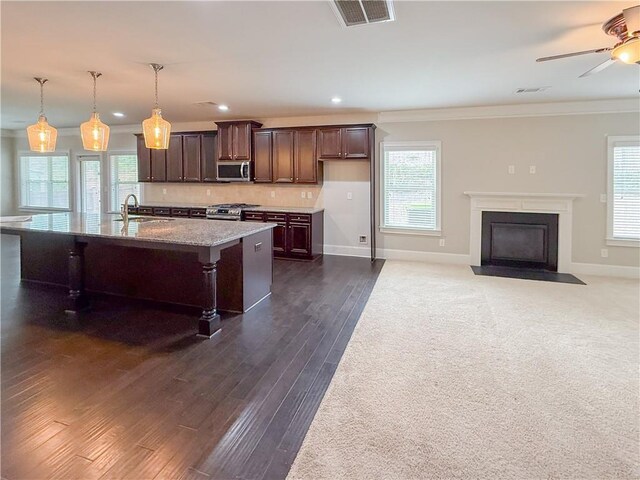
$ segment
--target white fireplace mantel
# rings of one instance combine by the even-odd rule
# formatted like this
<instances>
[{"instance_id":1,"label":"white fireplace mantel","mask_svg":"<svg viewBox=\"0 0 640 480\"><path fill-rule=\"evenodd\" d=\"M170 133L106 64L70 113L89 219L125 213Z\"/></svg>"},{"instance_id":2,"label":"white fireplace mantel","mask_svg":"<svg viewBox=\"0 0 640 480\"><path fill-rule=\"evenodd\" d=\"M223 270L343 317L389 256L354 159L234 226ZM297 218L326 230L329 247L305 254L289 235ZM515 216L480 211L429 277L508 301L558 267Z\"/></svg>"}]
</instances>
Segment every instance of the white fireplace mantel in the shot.
<instances>
[{"instance_id":1,"label":"white fireplace mantel","mask_svg":"<svg viewBox=\"0 0 640 480\"><path fill-rule=\"evenodd\" d=\"M572 258L572 219L573 201L577 198L585 197L581 194L529 193L492 192L468 192L463 192L471 198L470 231L470 257L471 265L481 265L482 211L498 211L532 213L547 213L558 214L559 218L558 229L558 273L570 273Z\"/></svg>"}]
</instances>

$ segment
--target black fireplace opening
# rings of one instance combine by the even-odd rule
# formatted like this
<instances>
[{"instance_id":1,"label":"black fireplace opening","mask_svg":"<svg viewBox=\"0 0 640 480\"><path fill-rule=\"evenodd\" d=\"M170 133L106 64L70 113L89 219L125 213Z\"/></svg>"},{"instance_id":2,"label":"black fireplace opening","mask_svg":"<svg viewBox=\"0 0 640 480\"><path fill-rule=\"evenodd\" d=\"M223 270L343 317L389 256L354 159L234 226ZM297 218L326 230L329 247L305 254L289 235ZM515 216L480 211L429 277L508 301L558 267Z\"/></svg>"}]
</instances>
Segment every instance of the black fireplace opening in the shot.
<instances>
[{"instance_id":1,"label":"black fireplace opening","mask_svg":"<svg viewBox=\"0 0 640 480\"><path fill-rule=\"evenodd\" d=\"M499 212L485 211L482 215L481 265L504 266L557 272L558 266L558 214Z\"/></svg>"}]
</instances>

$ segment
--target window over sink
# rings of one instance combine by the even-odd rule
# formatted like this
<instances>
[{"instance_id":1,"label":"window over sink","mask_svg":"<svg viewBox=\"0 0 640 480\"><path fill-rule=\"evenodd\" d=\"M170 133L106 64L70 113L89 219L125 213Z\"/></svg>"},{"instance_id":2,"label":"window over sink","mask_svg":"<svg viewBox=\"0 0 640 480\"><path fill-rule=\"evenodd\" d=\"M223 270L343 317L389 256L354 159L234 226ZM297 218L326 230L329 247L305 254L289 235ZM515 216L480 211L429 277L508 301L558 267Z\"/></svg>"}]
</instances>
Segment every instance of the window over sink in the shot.
<instances>
[{"instance_id":1,"label":"window over sink","mask_svg":"<svg viewBox=\"0 0 640 480\"><path fill-rule=\"evenodd\" d=\"M137 153L128 152L126 153L109 153L110 183L110 212L119 212L122 204L125 198L128 194L135 194L138 199L141 200L140 193L140 185L138 182L138 168Z\"/></svg>"}]
</instances>

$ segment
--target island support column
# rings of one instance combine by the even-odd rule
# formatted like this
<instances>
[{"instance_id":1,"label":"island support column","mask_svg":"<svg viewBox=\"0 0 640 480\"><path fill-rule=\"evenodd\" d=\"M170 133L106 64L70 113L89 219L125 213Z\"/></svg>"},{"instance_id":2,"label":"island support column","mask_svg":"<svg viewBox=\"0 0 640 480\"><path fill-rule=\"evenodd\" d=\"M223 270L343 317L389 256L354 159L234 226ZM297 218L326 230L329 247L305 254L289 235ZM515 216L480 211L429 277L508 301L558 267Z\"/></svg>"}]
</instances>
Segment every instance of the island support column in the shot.
<instances>
[{"instance_id":1,"label":"island support column","mask_svg":"<svg viewBox=\"0 0 640 480\"><path fill-rule=\"evenodd\" d=\"M69 291L68 295L69 303L68 307L64 312L68 314L77 314L88 308L89 304L84 288L85 281L84 258L84 250L87 244L74 239L73 243L69 248Z\"/></svg>"},{"instance_id":2,"label":"island support column","mask_svg":"<svg viewBox=\"0 0 640 480\"><path fill-rule=\"evenodd\" d=\"M198 336L205 336L209 338L220 331L220 316L217 312L217 295L216 291L217 271L217 263L220 258L220 251L216 248L209 248L206 253L199 254L199 258L203 271L203 310L198 325Z\"/></svg>"}]
</instances>

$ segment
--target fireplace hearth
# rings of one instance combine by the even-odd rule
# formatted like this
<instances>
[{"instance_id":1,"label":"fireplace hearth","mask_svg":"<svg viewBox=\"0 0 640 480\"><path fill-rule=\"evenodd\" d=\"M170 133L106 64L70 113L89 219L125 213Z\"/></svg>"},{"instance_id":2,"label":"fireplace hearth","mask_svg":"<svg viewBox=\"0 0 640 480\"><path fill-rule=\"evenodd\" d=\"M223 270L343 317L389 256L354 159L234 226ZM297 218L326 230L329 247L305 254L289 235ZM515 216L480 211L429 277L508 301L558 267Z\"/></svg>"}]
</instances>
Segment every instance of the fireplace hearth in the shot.
<instances>
[{"instance_id":1,"label":"fireplace hearth","mask_svg":"<svg viewBox=\"0 0 640 480\"><path fill-rule=\"evenodd\" d=\"M481 266L496 266L539 270L551 272L558 272L558 214L482 211Z\"/></svg>"}]
</instances>

